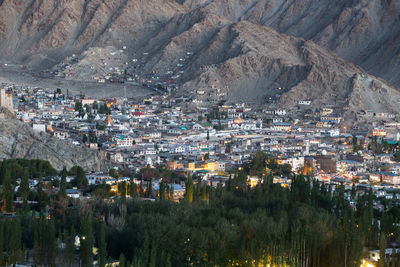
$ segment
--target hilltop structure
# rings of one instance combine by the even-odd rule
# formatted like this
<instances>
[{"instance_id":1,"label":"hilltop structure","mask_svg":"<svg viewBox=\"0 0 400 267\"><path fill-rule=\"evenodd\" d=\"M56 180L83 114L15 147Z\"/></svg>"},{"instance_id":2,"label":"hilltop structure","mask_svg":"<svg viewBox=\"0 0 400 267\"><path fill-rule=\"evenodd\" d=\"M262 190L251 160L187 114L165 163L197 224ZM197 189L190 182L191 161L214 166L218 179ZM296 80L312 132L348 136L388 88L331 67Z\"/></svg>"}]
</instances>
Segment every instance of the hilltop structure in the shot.
<instances>
[{"instance_id":1,"label":"hilltop structure","mask_svg":"<svg viewBox=\"0 0 400 267\"><path fill-rule=\"evenodd\" d=\"M8 92L7 93L5 88L1 88L3 89L0 89L0 106L5 108L11 112L14 112L13 107L12 94Z\"/></svg>"}]
</instances>

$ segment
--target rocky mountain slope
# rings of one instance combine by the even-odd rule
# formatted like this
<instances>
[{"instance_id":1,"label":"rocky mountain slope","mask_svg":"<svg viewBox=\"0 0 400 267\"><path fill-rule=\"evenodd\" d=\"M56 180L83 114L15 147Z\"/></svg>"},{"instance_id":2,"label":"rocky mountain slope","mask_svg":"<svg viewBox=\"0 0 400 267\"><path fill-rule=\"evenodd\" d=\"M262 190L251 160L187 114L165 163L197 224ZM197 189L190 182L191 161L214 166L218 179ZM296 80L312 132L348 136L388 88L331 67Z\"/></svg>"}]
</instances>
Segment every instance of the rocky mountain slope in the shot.
<instances>
[{"instance_id":1,"label":"rocky mountain slope","mask_svg":"<svg viewBox=\"0 0 400 267\"><path fill-rule=\"evenodd\" d=\"M96 151L81 147L76 147L66 142L54 138L46 134L38 134L34 132L31 127L19 121L8 111L0 107L0 159L18 158L33 159L39 159L48 160L55 169L62 169L64 165L68 168L78 165L88 170L100 170L104 169L108 166L102 154Z\"/></svg>"},{"instance_id":2,"label":"rocky mountain slope","mask_svg":"<svg viewBox=\"0 0 400 267\"><path fill-rule=\"evenodd\" d=\"M0 1L0 58L28 63L33 66L52 66L73 53L79 53L94 45L101 45L107 44L119 46L123 43L133 42L131 48L137 43L142 43L146 36L151 34L178 12L184 12L184 8L179 9L179 5L174 1L168 0L106 0L36 0L20 1L13 0L9 1Z\"/></svg>"},{"instance_id":3,"label":"rocky mountain slope","mask_svg":"<svg viewBox=\"0 0 400 267\"><path fill-rule=\"evenodd\" d=\"M398 113L399 91L383 80L367 74L360 68L343 60L335 54L324 49L312 42L280 34L270 28L256 25L246 22L239 22L221 27L218 32L210 34L209 41L190 62L187 72L194 71L188 76L196 78L188 80L183 88L189 89L187 93L195 95L194 89L206 89L209 93L213 87L220 89L219 93L226 94L229 100L244 100L259 104L265 104L270 97L280 96L279 103L289 109L296 106L299 100L312 99L315 106L334 105L340 102L354 110L363 109L371 109L377 112L389 112ZM203 71L195 69L197 65L217 63L215 68ZM175 41L173 51L186 51L179 43L187 44L186 41ZM193 96L201 99L214 99L219 95L210 93L200 96ZM161 68L164 62L163 57L155 64L155 68ZM169 45L163 50L165 54L169 54ZM196 32L190 31L187 36L196 36ZM186 38L182 36L174 40L180 40ZM365 92L356 94L357 89ZM200 31L202 35L206 31Z\"/></svg>"},{"instance_id":4,"label":"rocky mountain slope","mask_svg":"<svg viewBox=\"0 0 400 267\"><path fill-rule=\"evenodd\" d=\"M319 0L169 0L60 0L37 0L21 1L0 1L0 59L24 63L32 68L52 66L74 53L80 54L92 47L113 47L120 50L124 45L129 58L137 58L141 63L139 71L165 73L180 65L182 89L177 94L191 94L200 101L217 99L242 100L263 104L276 97L281 105L294 106L299 99L311 98L316 105L333 104L340 101L354 110L369 109L399 113L398 103L399 97L398 90L386 82L368 74L362 69L346 61L329 51L329 48L343 57L396 84L400 84L399 76L399 41L399 1L384 0L380 1L364 0L339 1ZM195 94L199 91L204 91L201 96Z\"/></svg>"},{"instance_id":5,"label":"rocky mountain slope","mask_svg":"<svg viewBox=\"0 0 400 267\"><path fill-rule=\"evenodd\" d=\"M336 1L324 0L237 0L185 0L184 5L190 8L202 7L208 11L233 21L247 20L257 24L271 27L279 32L313 41L318 44L335 52L346 60L361 66L368 72L381 77L400 87L400 1L396 0L340 0Z\"/></svg>"}]
</instances>

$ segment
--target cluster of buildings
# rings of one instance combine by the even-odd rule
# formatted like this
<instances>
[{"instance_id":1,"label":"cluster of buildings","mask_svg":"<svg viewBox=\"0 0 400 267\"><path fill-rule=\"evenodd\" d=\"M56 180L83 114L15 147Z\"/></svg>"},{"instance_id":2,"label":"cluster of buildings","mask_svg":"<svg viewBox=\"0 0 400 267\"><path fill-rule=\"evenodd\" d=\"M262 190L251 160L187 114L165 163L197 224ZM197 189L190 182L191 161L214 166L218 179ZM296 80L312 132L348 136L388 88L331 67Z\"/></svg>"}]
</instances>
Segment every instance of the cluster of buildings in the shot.
<instances>
[{"instance_id":1,"label":"cluster of buildings","mask_svg":"<svg viewBox=\"0 0 400 267\"><path fill-rule=\"evenodd\" d=\"M302 100L298 101L298 110L303 110L302 116L281 108L255 109L242 102L232 103L221 101L214 105L206 105L199 98L187 97L174 98L167 94L139 99L99 99L68 95L59 89L51 89L8 86L0 90L0 105L14 112L19 119L31 125L38 134L44 132L77 146L84 146L104 152L117 169L140 173L143 168L162 168L183 176L194 173L204 183L214 187L225 184L232 170L241 170L243 164L249 162L256 152L261 151L275 159L278 165L289 167L292 172L314 177L334 190L339 185L345 185L345 196L355 208L358 200L352 193L356 188L357 196L371 190L377 198L373 208L382 211L386 209L385 200L400 201L400 157L399 153L400 123L394 115L360 111L358 116L368 116L374 119L369 129L360 129L355 126L349 130L343 120L344 108L326 107L319 109L311 109L312 100ZM90 172L87 176L89 184L109 184L112 192L118 193L120 182L132 182L130 177L113 178L108 174ZM174 181L170 186L173 200L178 201L184 197L185 185L184 181ZM152 198L156 197L164 177L155 176L152 181ZM273 181L287 187L291 185L290 177L281 174L274 176ZM82 192L77 189L67 189L67 195L72 198L82 198ZM147 190L148 182L137 176L133 181L139 187ZM254 186L261 182L261 177L248 176L249 185ZM35 187L35 179L30 186Z\"/></svg>"},{"instance_id":2,"label":"cluster of buildings","mask_svg":"<svg viewBox=\"0 0 400 267\"><path fill-rule=\"evenodd\" d=\"M396 119L383 120L370 130L347 129L342 122L342 117L334 107L326 107L312 112L307 109L313 103L309 100L299 100L299 108L306 108L303 118L292 118L292 114L284 109L273 108L255 109L242 102L228 104L223 101L217 105L208 106L195 103L193 98L174 98L166 94L143 99L96 99L69 95L59 89L50 90L39 88L9 86L1 91L0 100L12 94L14 103L8 98L6 105L12 108L19 119L31 125L34 131L47 133L76 145L84 145L94 149L103 151L115 165L122 169L132 169L137 172L144 167L163 166L180 174L197 173L211 185L226 182L228 170L236 170L251 158L256 151L262 151L278 159L278 164L288 164L294 172L311 175L320 180L328 183L335 180L366 185L397 187L400 183L400 166L393 152L397 149L400 136ZM377 152L370 149L373 142L379 147L383 147ZM354 139L358 147L354 150Z\"/></svg>"}]
</instances>

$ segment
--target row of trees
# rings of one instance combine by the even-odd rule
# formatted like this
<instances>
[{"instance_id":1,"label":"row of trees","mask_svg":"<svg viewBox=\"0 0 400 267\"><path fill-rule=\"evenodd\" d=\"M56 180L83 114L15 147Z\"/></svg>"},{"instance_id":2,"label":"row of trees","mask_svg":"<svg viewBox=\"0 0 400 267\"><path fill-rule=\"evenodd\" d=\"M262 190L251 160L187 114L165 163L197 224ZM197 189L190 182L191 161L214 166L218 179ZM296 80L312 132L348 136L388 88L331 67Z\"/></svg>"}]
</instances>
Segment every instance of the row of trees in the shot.
<instances>
[{"instance_id":1,"label":"row of trees","mask_svg":"<svg viewBox=\"0 0 400 267\"><path fill-rule=\"evenodd\" d=\"M74 108L76 112L77 110L82 118L85 113L90 114L91 114L93 110L94 110L101 114L111 114L111 110L105 103L99 104L96 100L91 106L87 104L84 106L83 106L81 101L77 101L76 100Z\"/></svg>"},{"instance_id":2,"label":"row of trees","mask_svg":"<svg viewBox=\"0 0 400 267\"><path fill-rule=\"evenodd\" d=\"M33 217L29 214L22 214L18 217L14 219L0 220L0 254L0 266L6 266L17 263L33 263L39 266L74 266L76 262L76 250L79 249L79 263L83 266L93 266L94 257L93 252L93 247L98 247L97 253L95 256L100 266L104 266L107 260L106 243L104 224L93 221L91 213L85 212L75 221L69 229L59 224L56 219L49 219L44 216L37 218ZM74 224L79 226L77 233Z\"/></svg>"},{"instance_id":3,"label":"row of trees","mask_svg":"<svg viewBox=\"0 0 400 267\"><path fill-rule=\"evenodd\" d=\"M179 203L170 201L171 189L168 183L161 182L156 202L144 201L135 197L129 200L124 197L128 194L146 196L146 192L131 181L119 184L118 192L122 196L111 203L102 197L83 202L70 202L61 212L57 212L65 199L66 176L72 174L79 176L82 169L62 170L59 194L50 203L50 213L30 213L24 210L19 211L15 217L0 220L0 249L1 261L8 264L31 261L38 265L54 266L61 263L70 267L79 260L81 266L92 266L95 259L102 267L108 259L119 259L121 266L238 266L263 265L282 266L286 265L301 266L360 266L360 261L365 255L366 249L381 249L382 256L387 241L399 240L400 207L390 206L382 214L373 209L374 196L371 191L356 197L356 187L351 191L352 199L357 199L356 209L346 200L344 186L328 187L301 175L287 174L293 180L290 189L273 183L273 173L281 171L272 158L258 153L243 170L234 174L226 181L225 186L210 187L199 178L187 177L185 198ZM246 177L251 174L261 176L261 183L253 188L249 187ZM99 185L89 189L93 195L110 192L108 185ZM400 257L394 256L391 263L394 267ZM93 247L99 248L97 254L92 253ZM153 188L151 178L146 187ZM383 257L381 264L390 264Z\"/></svg>"},{"instance_id":4,"label":"row of trees","mask_svg":"<svg viewBox=\"0 0 400 267\"><path fill-rule=\"evenodd\" d=\"M210 188L198 183L194 185L189 176L186 198L179 204L168 201L160 200L154 203L134 201L126 202L126 211L114 206L110 210L113 219L107 220L108 252L112 258L121 258L130 263L135 262L139 266L155 266L164 265L183 266L192 264L196 266L206 266L211 265L222 266L258 264L286 264L298 266L330 266L334 263L344 266L359 266L364 246L373 247L377 244L380 235L389 235L390 228L379 230L371 208L372 194L368 194L360 203L356 213L345 200L343 186L334 192L316 182L312 182L301 176L294 177L293 186L290 190L272 183L272 176L266 177L263 183L251 189L242 175L238 175L228 181L226 187ZM119 227L114 227L116 217L124 221ZM202 198L202 188L206 188L207 198ZM387 225L392 225L395 218L391 218ZM166 258L162 263L157 260Z\"/></svg>"},{"instance_id":5,"label":"row of trees","mask_svg":"<svg viewBox=\"0 0 400 267\"><path fill-rule=\"evenodd\" d=\"M17 197L22 197L22 210L29 210L28 201L37 201L38 205L33 208L37 210L43 210L45 207L54 206L54 202L66 201L66 190L73 187L84 188L89 184L84 171L81 167L75 166L68 171L64 168L59 174L47 161L37 160L11 159L13 160L5 160L1 162L0 171L0 179L2 183L1 193L2 197L2 211L11 212L16 211L14 203ZM35 178L38 182L35 190L30 190L30 180ZM52 196L45 192L52 191L54 187L58 187L59 191L58 196ZM70 183L66 182L66 176L73 176L76 178ZM58 175L61 177L60 181L52 178ZM17 192L15 189L18 187Z\"/></svg>"}]
</instances>

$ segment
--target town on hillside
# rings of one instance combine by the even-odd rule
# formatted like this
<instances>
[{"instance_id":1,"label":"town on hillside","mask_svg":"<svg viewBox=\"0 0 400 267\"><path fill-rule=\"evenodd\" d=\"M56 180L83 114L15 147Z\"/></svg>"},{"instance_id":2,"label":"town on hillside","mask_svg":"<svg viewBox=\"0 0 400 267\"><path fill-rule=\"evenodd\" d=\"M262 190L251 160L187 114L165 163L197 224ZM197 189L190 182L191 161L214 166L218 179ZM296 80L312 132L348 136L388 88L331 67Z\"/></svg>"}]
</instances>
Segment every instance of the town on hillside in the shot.
<instances>
[{"instance_id":1,"label":"town on hillside","mask_svg":"<svg viewBox=\"0 0 400 267\"><path fill-rule=\"evenodd\" d=\"M141 99L103 99L88 98L83 95L72 95L59 89L49 89L4 85L2 92L13 98L11 107L18 119L29 124L37 134L49 134L55 137L69 142L75 146L86 146L92 149L102 151L118 170L129 169L137 173L143 168L161 166L184 175L198 173L209 184L224 183L230 170L236 170L249 160L254 153L261 151L277 159L278 164L290 166L292 172L311 175L320 181L326 183L342 182L350 185L354 183L361 188L372 187L378 192L397 187L400 183L400 155L398 151L400 135L399 127L400 123L392 116L364 111L362 115L376 117L372 128L364 132L355 127L349 129L342 121L342 116L334 106L326 107L309 114L305 113L303 119L293 119L285 109L253 109L244 102L227 104L223 101L212 107L195 104L195 100L183 98L174 98L167 94ZM107 178L104 174L93 174L90 183L98 183ZM311 101L299 100L298 107L311 106Z\"/></svg>"},{"instance_id":2,"label":"town on hillside","mask_svg":"<svg viewBox=\"0 0 400 267\"><path fill-rule=\"evenodd\" d=\"M131 197L135 195L145 200L153 201L161 197L178 202L187 195L187 176L196 177L193 184L202 184L215 188L227 185L235 172L239 172L261 158L263 162L263 172L272 175L273 183L287 188L291 187L293 173L315 179L333 190L344 185L344 196L356 210L358 197L372 192L376 198L373 204L374 208L382 213L389 203L400 203L400 135L399 128L400 124L394 116L361 110L358 115L373 118L373 127L367 130L346 126L340 109L331 105L314 111L310 110L311 101L298 99L298 108L304 110L302 118L293 118L289 111L281 108L253 108L244 102L228 103L222 100L212 105L202 105L199 100L184 97L174 98L168 93L146 98L87 98L84 94L73 95L58 88L50 89L4 84L1 93L1 105L14 112L18 119L30 125L37 135L51 135L76 147L85 146L104 154L113 166L108 172L85 170L86 183L77 181L77 169L65 173L67 185L66 196L72 199L89 199L100 194L112 201L118 196ZM259 172L248 170L247 181L249 187L256 187L263 179ZM30 190L37 190L41 177L31 177L29 184ZM106 185L105 189L88 192L83 185L92 186ZM61 181L61 175L49 172L47 179ZM49 190L56 194L59 189L53 186ZM23 201L18 197L15 205L20 205ZM64 166L52 166L59 170ZM14 216L9 213L2 213L6 216ZM29 201L33 206L38 202Z\"/></svg>"}]
</instances>

